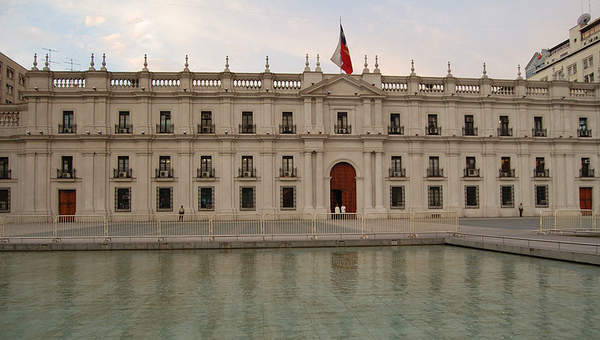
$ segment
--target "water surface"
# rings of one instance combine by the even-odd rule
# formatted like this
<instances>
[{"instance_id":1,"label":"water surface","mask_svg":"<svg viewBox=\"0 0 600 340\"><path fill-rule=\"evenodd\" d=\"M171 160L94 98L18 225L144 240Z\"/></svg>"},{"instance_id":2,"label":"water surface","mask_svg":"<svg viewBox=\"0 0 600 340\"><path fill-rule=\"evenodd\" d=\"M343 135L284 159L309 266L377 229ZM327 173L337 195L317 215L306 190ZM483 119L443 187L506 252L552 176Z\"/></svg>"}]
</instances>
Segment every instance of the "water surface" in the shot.
<instances>
[{"instance_id":1,"label":"water surface","mask_svg":"<svg viewBox=\"0 0 600 340\"><path fill-rule=\"evenodd\" d=\"M133 338L138 339L166 338L213 339L352 339L511 338L600 338L600 268L592 266L446 246L310 249L149 251L0 253L0 339L76 338L81 339Z\"/></svg>"}]
</instances>

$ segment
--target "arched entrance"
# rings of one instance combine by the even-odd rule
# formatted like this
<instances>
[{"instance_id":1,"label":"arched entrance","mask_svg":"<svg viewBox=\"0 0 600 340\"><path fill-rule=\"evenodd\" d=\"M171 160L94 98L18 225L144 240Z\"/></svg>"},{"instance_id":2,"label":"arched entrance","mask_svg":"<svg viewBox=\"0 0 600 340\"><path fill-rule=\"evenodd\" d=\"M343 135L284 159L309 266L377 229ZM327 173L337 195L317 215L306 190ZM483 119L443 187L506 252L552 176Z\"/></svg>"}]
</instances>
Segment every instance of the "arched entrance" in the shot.
<instances>
[{"instance_id":1,"label":"arched entrance","mask_svg":"<svg viewBox=\"0 0 600 340\"><path fill-rule=\"evenodd\" d=\"M350 163L342 162L337 164L331 169L330 176L330 210L333 214L336 205L340 206L345 205L347 213L356 213L356 172Z\"/></svg>"}]
</instances>

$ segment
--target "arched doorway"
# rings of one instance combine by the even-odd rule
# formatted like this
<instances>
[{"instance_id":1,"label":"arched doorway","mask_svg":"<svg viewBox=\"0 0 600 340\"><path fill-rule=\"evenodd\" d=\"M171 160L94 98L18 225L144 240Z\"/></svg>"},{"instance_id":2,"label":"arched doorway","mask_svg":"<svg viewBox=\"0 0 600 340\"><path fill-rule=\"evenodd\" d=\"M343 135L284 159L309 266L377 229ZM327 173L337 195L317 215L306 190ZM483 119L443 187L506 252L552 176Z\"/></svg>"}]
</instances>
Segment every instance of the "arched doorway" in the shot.
<instances>
[{"instance_id":1,"label":"arched doorway","mask_svg":"<svg viewBox=\"0 0 600 340\"><path fill-rule=\"evenodd\" d=\"M356 172L350 163L342 162L337 164L331 169L330 176L330 210L333 214L336 205L340 206L345 205L347 213L356 213Z\"/></svg>"}]
</instances>

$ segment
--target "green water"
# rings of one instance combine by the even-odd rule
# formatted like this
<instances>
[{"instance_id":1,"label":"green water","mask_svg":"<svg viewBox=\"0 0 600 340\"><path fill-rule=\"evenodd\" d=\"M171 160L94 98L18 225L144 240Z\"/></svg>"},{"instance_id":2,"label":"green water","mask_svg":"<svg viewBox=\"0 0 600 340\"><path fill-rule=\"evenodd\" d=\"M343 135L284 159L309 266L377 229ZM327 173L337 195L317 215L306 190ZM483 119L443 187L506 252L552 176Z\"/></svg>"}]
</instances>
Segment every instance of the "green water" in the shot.
<instances>
[{"instance_id":1,"label":"green water","mask_svg":"<svg viewBox=\"0 0 600 340\"><path fill-rule=\"evenodd\" d=\"M0 339L96 339L119 338L150 339L156 338L215 339L459 339L463 338L600 339L600 267L591 266L445 246L414 247L205 251L133 251L89 252L0 253Z\"/></svg>"}]
</instances>

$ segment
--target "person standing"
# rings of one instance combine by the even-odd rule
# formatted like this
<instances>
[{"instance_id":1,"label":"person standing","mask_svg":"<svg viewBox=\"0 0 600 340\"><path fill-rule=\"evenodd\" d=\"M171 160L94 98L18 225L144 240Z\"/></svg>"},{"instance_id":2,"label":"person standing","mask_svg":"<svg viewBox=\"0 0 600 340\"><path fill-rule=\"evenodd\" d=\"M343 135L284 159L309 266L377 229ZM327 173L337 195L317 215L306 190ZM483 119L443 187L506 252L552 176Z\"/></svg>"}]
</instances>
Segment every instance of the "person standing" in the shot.
<instances>
[{"instance_id":1,"label":"person standing","mask_svg":"<svg viewBox=\"0 0 600 340\"><path fill-rule=\"evenodd\" d=\"M523 205L521 202L519 205L519 214L521 218L523 215Z\"/></svg>"},{"instance_id":2,"label":"person standing","mask_svg":"<svg viewBox=\"0 0 600 340\"><path fill-rule=\"evenodd\" d=\"M185 213L183 205L181 205L179 211L179 222L183 222L184 217L184 213Z\"/></svg>"}]
</instances>

